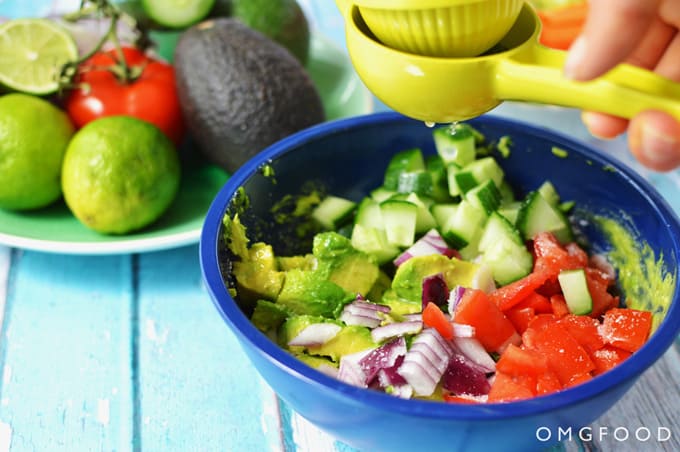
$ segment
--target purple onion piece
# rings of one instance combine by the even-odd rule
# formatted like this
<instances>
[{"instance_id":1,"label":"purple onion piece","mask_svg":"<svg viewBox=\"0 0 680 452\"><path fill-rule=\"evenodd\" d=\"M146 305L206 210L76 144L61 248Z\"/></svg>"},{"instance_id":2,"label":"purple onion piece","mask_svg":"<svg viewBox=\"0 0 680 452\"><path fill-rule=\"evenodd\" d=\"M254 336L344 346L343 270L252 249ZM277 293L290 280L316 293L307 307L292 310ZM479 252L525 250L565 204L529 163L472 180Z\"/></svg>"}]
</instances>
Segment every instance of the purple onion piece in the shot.
<instances>
[{"instance_id":1,"label":"purple onion piece","mask_svg":"<svg viewBox=\"0 0 680 452\"><path fill-rule=\"evenodd\" d=\"M454 355L450 360L447 367L442 376L442 388L456 395L468 395L478 396L488 394L491 386L487 380L486 373L477 366L473 364L462 355Z\"/></svg>"},{"instance_id":2,"label":"purple onion piece","mask_svg":"<svg viewBox=\"0 0 680 452\"><path fill-rule=\"evenodd\" d=\"M359 364L366 377L366 383L369 384L373 381L379 370L395 366L398 358L404 356L407 351L405 339L402 336L389 342L373 350L359 360Z\"/></svg>"},{"instance_id":3,"label":"purple onion piece","mask_svg":"<svg viewBox=\"0 0 680 452\"><path fill-rule=\"evenodd\" d=\"M477 364L482 369L486 372L489 373L495 372L496 368L496 363L478 340L473 337L469 338L463 337L454 337L452 343L457 351L463 355L472 362Z\"/></svg>"},{"instance_id":4,"label":"purple onion piece","mask_svg":"<svg viewBox=\"0 0 680 452\"><path fill-rule=\"evenodd\" d=\"M463 286L458 285L452 289L449 293L447 300L447 309L449 314L453 319L455 311L466 290Z\"/></svg>"},{"instance_id":5,"label":"purple onion piece","mask_svg":"<svg viewBox=\"0 0 680 452\"><path fill-rule=\"evenodd\" d=\"M449 249L447 244L445 241L436 229L432 229L419 239L410 247L397 257L393 262L395 266L399 266L404 262L413 257L440 254L448 255L456 252Z\"/></svg>"},{"instance_id":6,"label":"purple onion piece","mask_svg":"<svg viewBox=\"0 0 680 452\"><path fill-rule=\"evenodd\" d=\"M475 328L470 325L457 323L453 322L453 331L454 337L458 337L469 338L475 337Z\"/></svg>"},{"instance_id":7,"label":"purple onion piece","mask_svg":"<svg viewBox=\"0 0 680 452\"><path fill-rule=\"evenodd\" d=\"M446 304L449 297L449 290L442 273L437 274L425 277L422 282L422 310L430 302L432 302L439 306L443 306Z\"/></svg>"},{"instance_id":8,"label":"purple onion piece","mask_svg":"<svg viewBox=\"0 0 680 452\"><path fill-rule=\"evenodd\" d=\"M346 383L354 386L363 387L367 387L366 380L366 376L359 362L362 358L370 353L373 349L369 349L358 352L341 356L337 378Z\"/></svg>"}]
</instances>

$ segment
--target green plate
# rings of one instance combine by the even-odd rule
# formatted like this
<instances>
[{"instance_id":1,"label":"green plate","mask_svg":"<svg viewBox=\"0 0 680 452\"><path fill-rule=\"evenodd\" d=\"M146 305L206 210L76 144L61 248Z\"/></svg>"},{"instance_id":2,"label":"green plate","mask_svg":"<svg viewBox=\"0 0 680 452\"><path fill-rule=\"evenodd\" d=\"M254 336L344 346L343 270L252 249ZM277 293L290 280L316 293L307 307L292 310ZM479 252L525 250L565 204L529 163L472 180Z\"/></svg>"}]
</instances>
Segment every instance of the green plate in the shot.
<instances>
[{"instance_id":1,"label":"green plate","mask_svg":"<svg viewBox=\"0 0 680 452\"><path fill-rule=\"evenodd\" d=\"M114 254L152 251L192 244L198 242L205 215L215 195L228 179L228 174L216 167L201 161L192 161L185 166L179 193L174 203L162 218L151 226L137 233L121 236L102 235L86 228L72 215L63 201L44 209L28 212L12 212L0 210L0 244L20 248L68 254ZM367 113L373 109L372 97L359 79L344 52L323 36L313 35L308 69L321 94L328 119L335 119Z\"/></svg>"}]
</instances>

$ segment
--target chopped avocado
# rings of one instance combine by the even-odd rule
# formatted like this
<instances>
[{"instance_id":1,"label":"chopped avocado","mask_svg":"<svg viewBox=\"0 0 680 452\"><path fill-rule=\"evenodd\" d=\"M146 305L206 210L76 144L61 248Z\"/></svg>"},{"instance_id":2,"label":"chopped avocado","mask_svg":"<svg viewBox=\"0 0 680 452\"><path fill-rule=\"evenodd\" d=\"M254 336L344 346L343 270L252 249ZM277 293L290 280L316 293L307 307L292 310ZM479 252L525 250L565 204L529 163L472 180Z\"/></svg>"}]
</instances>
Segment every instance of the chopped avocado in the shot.
<instances>
[{"instance_id":1,"label":"chopped avocado","mask_svg":"<svg viewBox=\"0 0 680 452\"><path fill-rule=\"evenodd\" d=\"M374 300L378 302L382 299L384 294L391 286L391 279L385 272L381 270L373 286L370 290L366 295L367 300Z\"/></svg>"},{"instance_id":2,"label":"chopped avocado","mask_svg":"<svg viewBox=\"0 0 680 452\"><path fill-rule=\"evenodd\" d=\"M392 284L396 297L421 304L422 294L422 282L425 277L441 273L450 289L459 284L470 288L479 269L479 265L472 262L465 261L455 258L451 258L438 254L414 257L401 264L397 269Z\"/></svg>"},{"instance_id":3,"label":"chopped avocado","mask_svg":"<svg viewBox=\"0 0 680 452\"><path fill-rule=\"evenodd\" d=\"M254 311L251 317L251 320L258 329L265 333L278 328L286 319L290 314L282 305L266 300L259 299L256 303Z\"/></svg>"},{"instance_id":4,"label":"chopped avocado","mask_svg":"<svg viewBox=\"0 0 680 452\"><path fill-rule=\"evenodd\" d=\"M238 292L240 297L245 300L254 300L258 298L264 298L270 300L276 299L282 287L285 276L284 272L279 271L272 246L260 242L254 244L248 251L248 257L241 261L235 261L233 267L233 272L236 278Z\"/></svg>"},{"instance_id":5,"label":"chopped avocado","mask_svg":"<svg viewBox=\"0 0 680 452\"><path fill-rule=\"evenodd\" d=\"M335 232L324 232L316 235L313 242L313 253L318 261L317 271L326 279L333 282L344 289L349 293L367 295L379 277L380 269L374 260L367 254L352 247L350 239Z\"/></svg>"},{"instance_id":6,"label":"chopped avocado","mask_svg":"<svg viewBox=\"0 0 680 452\"><path fill-rule=\"evenodd\" d=\"M232 220L228 215L224 215L223 220L223 239L227 245L228 248L234 255L244 259L248 258L248 246L249 240L246 235L246 228L240 221L238 214L235 214Z\"/></svg>"},{"instance_id":7,"label":"chopped avocado","mask_svg":"<svg viewBox=\"0 0 680 452\"><path fill-rule=\"evenodd\" d=\"M376 347L378 345L373 341L370 331L367 327L351 325L343 327L333 339L320 346L308 347L307 352L311 355L326 356L334 361L338 361L341 356L358 352Z\"/></svg>"},{"instance_id":8,"label":"chopped avocado","mask_svg":"<svg viewBox=\"0 0 680 452\"><path fill-rule=\"evenodd\" d=\"M314 270L317 265L317 261L315 257L311 254L304 255L285 257L277 257L279 268L283 271L287 271L293 269L310 270Z\"/></svg>"},{"instance_id":9,"label":"chopped avocado","mask_svg":"<svg viewBox=\"0 0 680 452\"><path fill-rule=\"evenodd\" d=\"M283 46L233 17L206 20L183 31L174 50L174 64L177 92L185 122L200 151L210 160L231 174L263 149L284 137L325 120L324 107L318 90L311 77L299 60Z\"/></svg>"},{"instance_id":10,"label":"chopped avocado","mask_svg":"<svg viewBox=\"0 0 680 452\"><path fill-rule=\"evenodd\" d=\"M285 281L276 301L290 309L293 313L322 316L332 318L337 317L345 304L355 298L355 294L346 292L343 288L331 281L326 280L319 272L293 269L285 272Z\"/></svg>"},{"instance_id":11,"label":"chopped avocado","mask_svg":"<svg viewBox=\"0 0 680 452\"><path fill-rule=\"evenodd\" d=\"M399 297L393 289L388 289L384 294L382 298L381 303L390 307L390 315L403 316L403 315L420 313L422 310L422 303L420 300L416 301L409 300Z\"/></svg>"},{"instance_id":12,"label":"chopped avocado","mask_svg":"<svg viewBox=\"0 0 680 452\"><path fill-rule=\"evenodd\" d=\"M316 369L319 369L325 366L328 366L334 368L338 368L338 363L331 360L327 358L318 356L312 356L308 354L304 353L292 353L295 357L308 365Z\"/></svg>"}]
</instances>

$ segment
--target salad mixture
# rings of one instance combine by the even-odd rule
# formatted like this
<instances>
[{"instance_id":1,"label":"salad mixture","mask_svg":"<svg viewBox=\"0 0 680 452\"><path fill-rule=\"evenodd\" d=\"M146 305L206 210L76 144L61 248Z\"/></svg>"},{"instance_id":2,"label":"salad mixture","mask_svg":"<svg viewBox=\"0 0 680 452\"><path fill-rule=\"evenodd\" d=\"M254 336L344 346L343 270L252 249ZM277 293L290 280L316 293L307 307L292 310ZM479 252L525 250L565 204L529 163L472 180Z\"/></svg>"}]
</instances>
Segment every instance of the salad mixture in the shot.
<instances>
[{"instance_id":1,"label":"salad mixture","mask_svg":"<svg viewBox=\"0 0 680 452\"><path fill-rule=\"evenodd\" d=\"M492 147L467 123L433 129L436 155L426 156L417 147L396 153L386 168L383 184L358 202L331 195L305 201L318 228L309 254L279 257L266 242L250 243L238 214L224 216L224 239L232 258L233 289L255 326L300 360L351 385L383 391L399 397L466 403L508 402L548 394L586 381L616 366L645 344L652 329L652 312L622 307L616 288L616 273L604 255L590 255L577 239L568 217L574 203L562 200L550 180L519 198L508 184L498 160L508 150L508 140Z\"/></svg>"}]
</instances>

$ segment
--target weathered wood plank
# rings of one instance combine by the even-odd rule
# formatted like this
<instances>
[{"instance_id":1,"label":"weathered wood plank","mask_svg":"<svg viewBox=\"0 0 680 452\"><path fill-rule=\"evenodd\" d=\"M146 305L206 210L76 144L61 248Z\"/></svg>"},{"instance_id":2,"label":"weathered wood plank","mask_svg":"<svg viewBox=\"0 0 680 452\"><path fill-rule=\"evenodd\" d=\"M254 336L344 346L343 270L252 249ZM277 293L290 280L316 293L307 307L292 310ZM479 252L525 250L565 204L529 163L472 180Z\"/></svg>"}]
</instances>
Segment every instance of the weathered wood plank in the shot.
<instances>
[{"instance_id":1,"label":"weathered wood plank","mask_svg":"<svg viewBox=\"0 0 680 452\"><path fill-rule=\"evenodd\" d=\"M219 315L202 283L196 245L175 250L144 254L139 257L138 282L139 305L138 320L139 365L138 369L141 425L139 443L143 450L184 451L190 450L275 451L282 449L278 410L275 397L253 368L234 337Z\"/></svg>"},{"instance_id":2,"label":"weathered wood plank","mask_svg":"<svg viewBox=\"0 0 680 452\"><path fill-rule=\"evenodd\" d=\"M71 451L80 450L130 450L131 426L130 330L131 272L129 257L82 257L17 251L12 256L12 266L7 283L7 296L1 348L3 363L0 404L1 442L16 451L37 450Z\"/></svg>"}]
</instances>

